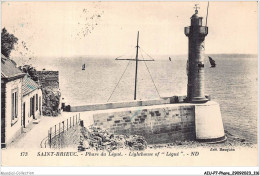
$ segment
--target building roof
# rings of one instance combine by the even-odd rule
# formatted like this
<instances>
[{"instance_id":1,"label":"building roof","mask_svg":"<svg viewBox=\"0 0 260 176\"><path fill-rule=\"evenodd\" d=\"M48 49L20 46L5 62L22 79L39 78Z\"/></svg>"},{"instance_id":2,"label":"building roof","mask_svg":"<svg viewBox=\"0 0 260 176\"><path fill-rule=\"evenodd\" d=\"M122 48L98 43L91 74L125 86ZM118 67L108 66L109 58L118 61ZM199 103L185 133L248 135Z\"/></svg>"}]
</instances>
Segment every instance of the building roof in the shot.
<instances>
[{"instance_id":1,"label":"building roof","mask_svg":"<svg viewBox=\"0 0 260 176\"><path fill-rule=\"evenodd\" d=\"M20 77L25 75L25 73L23 73L20 69L16 67L16 63L12 60L8 58L6 58L2 53L1 55L1 78L5 78L9 79L10 78Z\"/></svg>"},{"instance_id":2,"label":"building roof","mask_svg":"<svg viewBox=\"0 0 260 176\"><path fill-rule=\"evenodd\" d=\"M33 91L39 88L39 85L34 81L27 75L23 78L22 87L22 95L24 96Z\"/></svg>"}]
</instances>

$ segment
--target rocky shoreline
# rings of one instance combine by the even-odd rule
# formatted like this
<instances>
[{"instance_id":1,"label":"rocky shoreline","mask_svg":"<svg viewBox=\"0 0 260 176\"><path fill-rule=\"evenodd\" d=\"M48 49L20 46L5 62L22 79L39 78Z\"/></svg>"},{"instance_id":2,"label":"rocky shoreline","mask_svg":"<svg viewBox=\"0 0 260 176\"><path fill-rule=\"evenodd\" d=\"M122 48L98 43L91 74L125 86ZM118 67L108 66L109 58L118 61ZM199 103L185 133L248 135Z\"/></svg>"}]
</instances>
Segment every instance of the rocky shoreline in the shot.
<instances>
[{"instance_id":1,"label":"rocky shoreline","mask_svg":"<svg viewBox=\"0 0 260 176\"><path fill-rule=\"evenodd\" d=\"M90 149L99 150L105 150L110 151L118 149L126 149L138 151L142 150L151 149L158 149L181 148L194 148L201 147L205 148L214 147L223 147L227 148L238 147L247 147L252 148L255 146L253 143L246 141L246 139L238 137L232 134L226 130L225 132L227 140L221 143L204 143L198 142L194 140L186 141L177 141L169 143L159 144L148 144L143 136L137 135L118 135L110 133L109 132L98 127L92 127L87 128L85 127L81 127L80 143L78 147L78 151L85 151Z\"/></svg>"},{"instance_id":2,"label":"rocky shoreline","mask_svg":"<svg viewBox=\"0 0 260 176\"><path fill-rule=\"evenodd\" d=\"M81 130L80 143L78 147L78 151L84 151L91 148L97 150L105 150L110 151L118 149L142 150L144 150L147 148L147 143L144 137L143 137L139 135L119 135L113 134L109 132L98 127L92 126L88 127L90 128L82 127Z\"/></svg>"}]
</instances>

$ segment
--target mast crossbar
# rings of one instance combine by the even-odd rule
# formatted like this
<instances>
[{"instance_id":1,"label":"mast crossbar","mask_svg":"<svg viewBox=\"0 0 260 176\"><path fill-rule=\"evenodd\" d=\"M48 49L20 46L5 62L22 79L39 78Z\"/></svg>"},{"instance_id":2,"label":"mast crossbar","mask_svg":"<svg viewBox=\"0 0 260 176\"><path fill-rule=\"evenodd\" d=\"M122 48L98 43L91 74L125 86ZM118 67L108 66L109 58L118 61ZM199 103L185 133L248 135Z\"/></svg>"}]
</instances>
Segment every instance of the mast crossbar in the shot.
<instances>
[{"instance_id":1,"label":"mast crossbar","mask_svg":"<svg viewBox=\"0 0 260 176\"><path fill-rule=\"evenodd\" d=\"M136 100L137 94L137 82L138 66L138 62L141 61L154 61L154 60L151 56L147 55L152 59L142 59L144 60L138 59L138 56L139 48L141 49L139 45L139 32L138 30L137 37L137 44L135 48L136 48L136 55L135 59L126 58L122 59L117 59L120 57L118 57L114 60L125 60L129 61L128 65L130 62L130 61L134 61L136 62L135 75L135 81L134 96L134 100ZM109 100L111 97L110 95L110 97ZM121 81L121 78L120 79Z\"/></svg>"},{"instance_id":2,"label":"mast crossbar","mask_svg":"<svg viewBox=\"0 0 260 176\"><path fill-rule=\"evenodd\" d=\"M117 60L122 60L135 61L155 61L153 60L141 60L137 59L139 60L133 59L114 59Z\"/></svg>"}]
</instances>

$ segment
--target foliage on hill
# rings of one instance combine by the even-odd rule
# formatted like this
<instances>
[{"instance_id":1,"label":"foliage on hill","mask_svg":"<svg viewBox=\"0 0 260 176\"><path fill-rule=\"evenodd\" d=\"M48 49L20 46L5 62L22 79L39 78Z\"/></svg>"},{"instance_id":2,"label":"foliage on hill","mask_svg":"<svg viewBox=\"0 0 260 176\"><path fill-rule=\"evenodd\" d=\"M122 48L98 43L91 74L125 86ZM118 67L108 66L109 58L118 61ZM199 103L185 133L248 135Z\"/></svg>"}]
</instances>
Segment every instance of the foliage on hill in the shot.
<instances>
[{"instance_id":1,"label":"foliage on hill","mask_svg":"<svg viewBox=\"0 0 260 176\"><path fill-rule=\"evenodd\" d=\"M14 36L15 35L9 33L4 27L1 32L1 53L7 57L9 57L11 52L14 48L14 45L17 43L18 39L18 38Z\"/></svg>"}]
</instances>

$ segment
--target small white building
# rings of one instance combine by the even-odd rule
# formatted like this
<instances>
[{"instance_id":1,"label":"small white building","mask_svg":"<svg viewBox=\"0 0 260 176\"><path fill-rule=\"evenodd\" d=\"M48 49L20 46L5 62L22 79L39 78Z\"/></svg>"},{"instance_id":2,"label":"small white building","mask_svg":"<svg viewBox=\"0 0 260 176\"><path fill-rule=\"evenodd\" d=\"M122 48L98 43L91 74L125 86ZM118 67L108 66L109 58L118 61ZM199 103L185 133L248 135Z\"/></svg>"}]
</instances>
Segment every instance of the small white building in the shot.
<instances>
[{"instance_id":1,"label":"small white building","mask_svg":"<svg viewBox=\"0 0 260 176\"><path fill-rule=\"evenodd\" d=\"M4 148L18 137L29 124L33 122L38 123L40 117L42 113L42 92L38 84L32 80L29 76L16 67L16 63L12 60L1 54L1 147Z\"/></svg>"},{"instance_id":2,"label":"small white building","mask_svg":"<svg viewBox=\"0 0 260 176\"><path fill-rule=\"evenodd\" d=\"M17 68L15 63L11 59L7 58L3 55L1 55L1 148L6 147L6 145L10 143L17 137L22 133L22 85L23 79L25 75L22 71Z\"/></svg>"},{"instance_id":3,"label":"small white building","mask_svg":"<svg viewBox=\"0 0 260 176\"><path fill-rule=\"evenodd\" d=\"M22 123L23 128L25 128L31 123L34 121L34 122L38 123L41 115L42 115L42 92L38 84L31 79L28 75L25 75L24 79L23 77L22 90Z\"/></svg>"}]
</instances>

